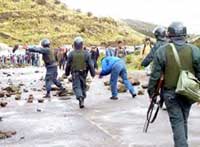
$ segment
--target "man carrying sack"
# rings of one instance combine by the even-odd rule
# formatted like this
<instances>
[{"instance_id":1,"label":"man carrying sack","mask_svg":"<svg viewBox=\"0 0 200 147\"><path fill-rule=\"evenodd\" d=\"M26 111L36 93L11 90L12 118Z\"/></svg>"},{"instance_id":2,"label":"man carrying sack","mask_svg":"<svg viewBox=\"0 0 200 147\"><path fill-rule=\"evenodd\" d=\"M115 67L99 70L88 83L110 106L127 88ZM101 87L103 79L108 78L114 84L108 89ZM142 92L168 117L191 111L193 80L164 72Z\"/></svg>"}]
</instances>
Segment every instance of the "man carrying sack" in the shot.
<instances>
[{"instance_id":1,"label":"man carrying sack","mask_svg":"<svg viewBox=\"0 0 200 147\"><path fill-rule=\"evenodd\" d=\"M155 55L152 73L150 79L149 83L148 92L151 97L156 87L157 81L160 79L161 73L164 73L164 85L163 96L167 109L173 133L175 147L188 147L188 130L187 125L188 127L188 119L191 106L194 102L199 102L200 96L198 96L199 92L200 68L200 51L197 47L187 43L186 38L187 33L186 28L183 24L178 22L173 22L168 28L168 36L170 40L170 43L163 46L158 49ZM188 97L188 92L194 93ZM194 90L194 87L197 86L198 89ZM184 81L182 80L185 76Z\"/></svg>"}]
</instances>

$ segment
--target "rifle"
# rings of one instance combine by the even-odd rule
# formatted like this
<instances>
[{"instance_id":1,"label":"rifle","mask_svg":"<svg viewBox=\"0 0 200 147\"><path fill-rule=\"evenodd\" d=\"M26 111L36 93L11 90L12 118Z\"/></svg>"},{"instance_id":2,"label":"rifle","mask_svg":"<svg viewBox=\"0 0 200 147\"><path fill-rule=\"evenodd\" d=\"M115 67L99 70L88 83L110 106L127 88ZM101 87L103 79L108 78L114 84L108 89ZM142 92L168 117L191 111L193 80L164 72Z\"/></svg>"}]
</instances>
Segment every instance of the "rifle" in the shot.
<instances>
[{"instance_id":1,"label":"rifle","mask_svg":"<svg viewBox=\"0 0 200 147\"><path fill-rule=\"evenodd\" d=\"M162 74L160 79L154 92L152 96L151 97L151 102L148 108L146 119L143 130L143 132L147 133L148 128L150 123L152 124L155 120L157 117L159 110L160 107L161 109L164 101L161 96L158 100L158 95L159 97L160 93L163 83L164 79L164 75ZM157 108L155 108L155 105L157 105ZM155 109L155 113L154 111Z\"/></svg>"}]
</instances>

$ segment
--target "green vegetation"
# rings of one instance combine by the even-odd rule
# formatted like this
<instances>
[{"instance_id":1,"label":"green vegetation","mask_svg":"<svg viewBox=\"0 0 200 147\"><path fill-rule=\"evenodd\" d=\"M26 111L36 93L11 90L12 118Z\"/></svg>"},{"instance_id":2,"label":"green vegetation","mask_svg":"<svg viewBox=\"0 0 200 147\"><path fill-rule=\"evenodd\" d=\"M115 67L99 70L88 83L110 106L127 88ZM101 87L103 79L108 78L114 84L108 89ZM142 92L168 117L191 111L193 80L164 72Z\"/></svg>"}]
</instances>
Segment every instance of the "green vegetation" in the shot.
<instances>
[{"instance_id":1,"label":"green vegetation","mask_svg":"<svg viewBox=\"0 0 200 147\"><path fill-rule=\"evenodd\" d=\"M61 3L57 0L0 0L0 42L2 42L10 45L19 44L38 44L39 40L43 38L48 38L53 41L54 47L64 44L71 44L75 36L80 35L85 38L86 44L91 45L96 45L105 44L108 42L113 42L117 40L122 39L128 43L135 44L140 44L145 36L135 31L125 24L121 22L116 21L111 18L103 17L99 18L94 16L91 12L86 13L82 13L81 10L71 10L65 5Z\"/></svg>"},{"instance_id":2,"label":"green vegetation","mask_svg":"<svg viewBox=\"0 0 200 147\"><path fill-rule=\"evenodd\" d=\"M198 39L194 42L194 44L200 48L200 38Z\"/></svg>"}]
</instances>

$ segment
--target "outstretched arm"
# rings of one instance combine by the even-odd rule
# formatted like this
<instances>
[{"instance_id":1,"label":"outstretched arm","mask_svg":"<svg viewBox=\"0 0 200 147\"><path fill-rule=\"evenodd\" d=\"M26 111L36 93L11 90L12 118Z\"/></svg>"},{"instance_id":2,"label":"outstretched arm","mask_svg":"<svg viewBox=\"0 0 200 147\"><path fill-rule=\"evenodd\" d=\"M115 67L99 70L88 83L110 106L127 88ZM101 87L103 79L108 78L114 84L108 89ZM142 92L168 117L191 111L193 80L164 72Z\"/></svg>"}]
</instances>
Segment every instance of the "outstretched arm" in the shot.
<instances>
[{"instance_id":1,"label":"outstretched arm","mask_svg":"<svg viewBox=\"0 0 200 147\"><path fill-rule=\"evenodd\" d=\"M28 51L32 52L41 53L39 54L44 54L49 52L49 49L47 48L38 47L34 46L28 46L27 49Z\"/></svg>"}]
</instances>

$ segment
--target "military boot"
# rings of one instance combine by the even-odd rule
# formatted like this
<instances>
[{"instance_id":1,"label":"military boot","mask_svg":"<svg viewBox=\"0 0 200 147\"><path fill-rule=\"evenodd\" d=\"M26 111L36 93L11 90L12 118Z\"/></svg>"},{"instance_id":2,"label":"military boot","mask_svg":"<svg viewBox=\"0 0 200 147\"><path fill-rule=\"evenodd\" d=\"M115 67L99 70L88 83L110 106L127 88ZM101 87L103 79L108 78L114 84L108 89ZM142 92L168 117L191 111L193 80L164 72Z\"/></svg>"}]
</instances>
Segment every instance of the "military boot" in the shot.
<instances>
[{"instance_id":1,"label":"military boot","mask_svg":"<svg viewBox=\"0 0 200 147\"><path fill-rule=\"evenodd\" d=\"M84 98L81 97L77 100L79 100L79 105L80 109L84 108Z\"/></svg>"}]
</instances>

